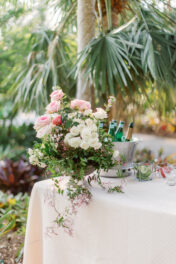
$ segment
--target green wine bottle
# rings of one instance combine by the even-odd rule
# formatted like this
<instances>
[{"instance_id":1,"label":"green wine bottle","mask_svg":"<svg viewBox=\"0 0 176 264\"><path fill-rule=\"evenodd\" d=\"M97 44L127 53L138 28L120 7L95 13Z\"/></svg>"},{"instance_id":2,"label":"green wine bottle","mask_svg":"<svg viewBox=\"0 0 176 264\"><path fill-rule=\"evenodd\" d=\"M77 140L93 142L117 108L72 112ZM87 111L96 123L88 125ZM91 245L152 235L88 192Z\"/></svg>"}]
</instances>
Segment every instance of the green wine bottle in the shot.
<instances>
[{"instance_id":1,"label":"green wine bottle","mask_svg":"<svg viewBox=\"0 0 176 264\"><path fill-rule=\"evenodd\" d=\"M120 121L119 125L115 133L115 141L117 142L121 142L122 141L123 133L124 122L122 121Z\"/></svg>"},{"instance_id":2,"label":"green wine bottle","mask_svg":"<svg viewBox=\"0 0 176 264\"><path fill-rule=\"evenodd\" d=\"M126 141L131 141L133 132L134 123L132 121L129 125L126 137Z\"/></svg>"},{"instance_id":3,"label":"green wine bottle","mask_svg":"<svg viewBox=\"0 0 176 264\"><path fill-rule=\"evenodd\" d=\"M113 143L115 141L115 137L114 124L112 121L109 126L108 134L111 136Z\"/></svg>"},{"instance_id":4,"label":"green wine bottle","mask_svg":"<svg viewBox=\"0 0 176 264\"><path fill-rule=\"evenodd\" d=\"M114 132L116 132L117 128L117 121L115 120L112 121L114 125Z\"/></svg>"}]
</instances>

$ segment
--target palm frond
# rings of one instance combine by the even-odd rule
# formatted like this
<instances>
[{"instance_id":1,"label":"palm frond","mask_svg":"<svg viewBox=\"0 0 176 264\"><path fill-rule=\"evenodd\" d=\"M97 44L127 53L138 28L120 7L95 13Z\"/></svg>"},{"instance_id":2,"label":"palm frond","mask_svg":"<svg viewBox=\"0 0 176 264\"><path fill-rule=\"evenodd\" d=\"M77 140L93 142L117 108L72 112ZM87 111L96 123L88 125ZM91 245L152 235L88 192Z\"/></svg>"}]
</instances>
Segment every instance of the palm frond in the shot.
<instances>
[{"instance_id":1,"label":"palm frond","mask_svg":"<svg viewBox=\"0 0 176 264\"><path fill-rule=\"evenodd\" d=\"M147 82L150 80L154 83L165 83L166 85L160 85L165 93L176 88L176 69L175 65L176 59L176 34L170 27L166 28L163 27L164 22L161 17L145 8L140 7L140 14L143 15L138 17L138 19L133 19L123 27L123 26L110 32L93 39L87 46L78 58L76 76L83 66L86 70L85 78L91 77L97 90L102 92L100 94L112 94L116 95L119 92L125 95L134 94L135 91L140 93L140 88L147 98L147 93L145 90L147 86ZM168 86L172 89L167 88Z\"/></svg>"},{"instance_id":2,"label":"palm frond","mask_svg":"<svg viewBox=\"0 0 176 264\"><path fill-rule=\"evenodd\" d=\"M15 107L21 106L19 107L24 110L36 109L37 113L41 112L48 101L49 95L53 86L58 85L62 86L64 90L68 89L75 90L75 83L71 77L69 79L67 76L72 63L69 56L70 48L67 42L65 41L64 36L57 36L55 31L41 29L33 33L30 40L33 44L32 49L28 56L26 64L22 70L19 66L19 69L14 68L12 74L16 74L16 79L15 83L11 87L9 92L15 99Z\"/></svg>"}]
</instances>

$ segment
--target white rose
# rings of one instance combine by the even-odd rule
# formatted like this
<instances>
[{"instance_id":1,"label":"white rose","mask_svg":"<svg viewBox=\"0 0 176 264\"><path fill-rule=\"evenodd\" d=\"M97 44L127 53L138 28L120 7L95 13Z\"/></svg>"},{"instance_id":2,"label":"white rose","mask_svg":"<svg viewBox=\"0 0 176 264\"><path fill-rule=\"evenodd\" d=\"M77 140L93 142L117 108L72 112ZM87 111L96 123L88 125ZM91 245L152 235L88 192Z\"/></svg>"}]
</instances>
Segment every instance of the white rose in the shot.
<instances>
[{"instance_id":1,"label":"white rose","mask_svg":"<svg viewBox=\"0 0 176 264\"><path fill-rule=\"evenodd\" d=\"M79 132L83 132L82 131L85 127L85 125L83 124L79 124L81 125L78 125Z\"/></svg>"},{"instance_id":2,"label":"white rose","mask_svg":"<svg viewBox=\"0 0 176 264\"><path fill-rule=\"evenodd\" d=\"M91 136L84 136L84 138L82 138L83 141L88 142L91 140Z\"/></svg>"},{"instance_id":3,"label":"white rose","mask_svg":"<svg viewBox=\"0 0 176 264\"><path fill-rule=\"evenodd\" d=\"M89 118L85 120L86 125L91 126L95 123L94 122L92 119Z\"/></svg>"},{"instance_id":4,"label":"white rose","mask_svg":"<svg viewBox=\"0 0 176 264\"><path fill-rule=\"evenodd\" d=\"M97 145L98 141L99 143L98 138L93 138L95 139L90 139L88 142L89 145L94 148L95 145Z\"/></svg>"},{"instance_id":5,"label":"white rose","mask_svg":"<svg viewBox=\"0 0 176 264\"><path fill-rule=\"evenodd\" d=\"M91 132L90 128L87 127L86 129L86 127L82 129L84 130L81 131L81 136L82 138L87 140L87 139L91 137Z\"/></svg>"},{"instance_id":6,"label":"white rose","mask_svg":"<svg viewBox=\"0 0 176 264\"><path fill-rule=\"evenodd\" d=\"M97 126L94 124L92 124L89 128L92 130L90 131L97 132Z\"/></svg>"},{"instance_id":7,"label":"white rose","mask_svg":"<svg viewBox=\"0 0 176 264\"><path fill-rule=\"evenodd\" d=\"M93 114L95 118L99 119L103 119L107 118L107 112L101 108L96 108L97 111L94 113Z\"/></svg>"},{"instance_id":8,"label":"white rose","mask_svg":"<svg viewBox=\"0 0 176 264\"><path fill-rule=\"evenodd\" d=\"M85 150L87 150L89 147L90 146L88 142L86 141L82 141L80 145L81 148Z\"/></svg>"},{"instance_id":9,"label":"white rose","mask_svg":"<svg viewBox=\"0 0 176 264\"><path fill-rule=\"evenodd\" d=\"M66 135L64 139L64 143L67 144L68 144L68 140L73 137L71 133L70 133L66 134Z\"/></svg>"},{"instance_id":10,"label":"white rose","mask_svg":"<svg viewBox=\"0 0 176 264\"><path fill-rule=\"evenodd\" d=\"M97 142L94 146L94 147L92 148L97 149L101 148L102 144L103 143Z\"/></svg>"},{"instance_id":11,"label":"white rose","mask_svg":"<svg viewBox=\"0 0 176 264\"><path fill-rule=\"evenodd\" d=\"M80 147L81 142L81 138L79 137L76 137L68 139L68 143L71 147L76 148Z\"/></svg>"},{"instance_id":12,"label":"white rose","mask_svg":"<svg viewBox=\"0 0 176 264\"><path fill-rule=\"evenodd\" d=\"M70 130L71 135L75 136L79 135L80 131L78 126L73 126Z\"/></svg>"},{"instance_id":13,"label":"white rose","mask_svg":"<svg viewBox=\"0 0 176 264\"><path fill-rule=\"evenodd\" d=\"M46 125L48 126L41 127L37 132L37 133L36 137L41 138L45 136L50 134L52 129L52 126L50 125Z\"/></svg>"},{"instance_id":14,"label":"white rose","mask_svg":"<svg viewBox=\"0 0 176 264\"><path fill-rule=\"evenodd\" d=\"M83 115L87 116L92 114L92 110L90 109L86 110L83 112Z\"/></svg>"},{"instance_id":15,"label":"white rose","mask_svg":"<svg viewBox=\"0 0 176 264\"><path fill-rule=\"evenodd\" d=\"M91 133L93 134L91 134L93 139L96 138L98 138L98 133L94 132Z\"/></svg>"},{"instance_id":16,"label":"white rose","mask_svg":"<svg viewBox=\"0 0 176 264\"><path fill-rule=\"evenodd\" d=\"M113 154L113 158L116 160L119 158L120 154L118 150L115 150Z\"/></svg>"}]
</instances>

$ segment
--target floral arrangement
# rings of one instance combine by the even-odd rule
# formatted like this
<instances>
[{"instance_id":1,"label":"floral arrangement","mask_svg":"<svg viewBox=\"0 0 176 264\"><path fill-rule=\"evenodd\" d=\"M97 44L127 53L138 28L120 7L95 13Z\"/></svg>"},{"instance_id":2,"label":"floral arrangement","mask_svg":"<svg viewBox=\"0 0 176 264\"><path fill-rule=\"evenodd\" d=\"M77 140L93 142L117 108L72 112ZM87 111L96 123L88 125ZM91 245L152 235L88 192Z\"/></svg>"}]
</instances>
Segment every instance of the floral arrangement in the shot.
<instances>
[{"instance_id":1,"label":"floral arrangement","mask_svg":"<svg viewBox=\"0 0 176 264\"><path fill-rule=\"evenodd\" d=\"M66 193L70 201L74 203L80 197L87 204L91 197L89 186L92 180L96 181L102 188L106 189L100 178L100 170L102 169L106 171L115 165L118 154L119 155L118 151L113 151L113 144L110 136L101 128L99 128L99 122L106 122L108 117L107 113L110 109L115 98L110 97L106 106L105 105L105 110L101 108L97 108L95 112L92 111L90 103L86 101L77 99L71 100L67 97L59 87L55 87L55 89L50 96L51 100L50 104L46 107L46 113L37 119L34 126L37 133L37 137L41 139L42 143L36 143L33 149L29 149L29 160L31 164L36 165L42 168L46 168L46 172L53 177L56 186L61 194ZM59 176L68 176L67 188L61 188ZM65 227L63 216L60 215L57 222ZM121 192L121 188L117 186L118 187L108 189L109 192L116 191ZM94 173L89 176L85 184L85 176L94 171Z\"/></svg>"}]
</instances>

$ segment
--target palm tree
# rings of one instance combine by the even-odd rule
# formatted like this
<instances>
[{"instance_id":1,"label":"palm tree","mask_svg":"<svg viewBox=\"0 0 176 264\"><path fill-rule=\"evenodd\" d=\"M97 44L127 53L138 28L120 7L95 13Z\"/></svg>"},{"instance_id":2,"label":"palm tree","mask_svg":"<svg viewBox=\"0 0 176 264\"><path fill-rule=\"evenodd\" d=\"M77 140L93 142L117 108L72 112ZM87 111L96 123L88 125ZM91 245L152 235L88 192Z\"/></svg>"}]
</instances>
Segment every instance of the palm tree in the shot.
<instances>
[{"instance_id":1,"label":"palm tree","mask_svg":"<svg viewBox=\"0 0 176 264\"><path fill-rule=\"evenodd\" d=\"M125 101L128 100L135 102L140 96L145 95L148 99L148 84L151 83L150 89L157 90L162 99L166 94L170 98L169 105L170 108L175 106L174 98L176 79L176 49L175 24L176 18L169 9L159 10L157 2L153 1L149 4L148 0L135 0L131 1L125 0L97 0L94 8L94 0L62 0L58 1L54 0L48 0L48 5L53 5L56 13L62 15L61 20L56 22L55 29L51 28L47 29L41 28L31 35L33 40L27 62L20 67L19 66L17 72L14 67L11 75L6 79L7 81L15 75L15 80L10 91L15 101L16 110L22 108L28 110L36 108L41 109L41 102L48 101L48 95L53 85L59 85L72 96L75 94L75 82L73 79L73 72L78 79L77 96L88 100L90 97L90 88L92 96L93 87L99 101L103 101L109 94L113 94ZM74 38L78 30L78 60L75 52L76 44ZM77 66L72 70L74 63ZM78 15L76 20L76 11Z\"/></svg>"},{"instance_id":2,"label":"palm tree","mask_svg":"<svg viewBox=\"0 0 176 264\"><path fill-rule=\"evenodd\" d=\"M65 12L62 12L62 18L55 28L48 28L44 22L42 21L46 19L46 9L50 3L51 4L50 8L60 15L60 8L65 4L65 0L60 2L60 7L58 9L58 4L53 1L42 8L39 4L39 12L41 12L41 20L38 21L38 27L35 26L35 19L34 21L34 25L28 33L28 43L25 43L26 47L29 51L29 52L26 58L23 57L23 62L16 57L16 64L12 66L10 73L4 78L0 85L2 87L10 87L5 95L8 100L10 97L13 102L13 115L17 113L20 110L29 111L34 108L37 113L42 112L44 106L48 101L52 87L58 85L62 86L64 90L72 96L75 96L76 86L76 81L74 80L72 75L69 75L70 71L73 66L73 63L76 59L76 54L75 33L70 31L71 33L68 37L65 31L65 24L69 25L72 24L72 28L75 27L75 22L76 12L75 14L76 4L73 0L73 4L69 6L69 10L65 5ZM33 17L33 12L36 11L36 7L30 7L30 16ZM3 51L0 56L4 57L6 51ZM17 55L22 51L20 50L15 52ZM15 21L18 26L19 22L18 19ZM53 21L56 20L56 17L53 17ZM23 21L26 18L24 14ZM23 23L20 27L23 28Z\"/></svg>"},{"instance_id":3,"label":"palm tree","mask_svg":"<svg viewBox=\"0 0 176 264\"><path fill-rule=\"evenodd\" d=\"M99 10L100 29L99 33L86 47L82 52L77 63L77 75L82 67L86 68L85 77L91 79L95 86L97 94L101 97L104 95L114 94L124 101L127 96L132 101L137 93L147 95L146 91L148 82L152 81L153 85L153 89L158 89L159 92L167 94L174 107L176 98L171 96L175 93L176 79L176 59L176 38L174 27L176 22L170 18L168 14L163 13L163 11L159 11L154 4L148 5L146 1L146 6L136 1L131 4L130 2L117 0L115 1L98 1L98 12ZM121 10L124 14L125 9L129 15L130 20L116 28L119 17L112 16L118 2L118 8L123 1L123 7L121 4Z\"/></svg>"},{"instance_id":4,"label":"palm tree","mask_svg":"<svg viewBox=\"0 0 176 264\"><path fill-rule=\"evenodd\" d=\"M83 0L78 0L77 16L78 32L78 37L77 35L78 41L78 55L93 38L95 33L95 1L93 0L87 0L81 1ZM86 100L90 100L91 98L91 88L90 83L89 81L85 82L84 75L84 69L78 73L77 94L77 98L81 98Z\"/></svg>"}]
</instances>

